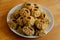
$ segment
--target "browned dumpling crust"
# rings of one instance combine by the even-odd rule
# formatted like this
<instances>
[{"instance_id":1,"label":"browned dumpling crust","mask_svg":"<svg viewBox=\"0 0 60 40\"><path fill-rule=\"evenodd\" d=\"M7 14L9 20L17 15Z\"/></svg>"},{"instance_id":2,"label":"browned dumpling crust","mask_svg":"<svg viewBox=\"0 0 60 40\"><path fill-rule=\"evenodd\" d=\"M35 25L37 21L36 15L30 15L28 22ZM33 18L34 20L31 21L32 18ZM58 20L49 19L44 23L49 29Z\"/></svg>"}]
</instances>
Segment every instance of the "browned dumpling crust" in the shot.
<instances>
[{"instance_id":1,"label":"browned dumpling crust","mask_svg":"<svg viewBox=\"0 0 60 40\"><path fill-rule=\"evenodd\" d=\"M23 17L22 16L17 19L17 24L20 24L18 25L23 26Z\"/></svg>"},{"instance_id":2,"label":"browned dumpling crust","mask_svg":"<svg viewBox=\"0 0 60 40\"><path fill-rule=\"evenodd\" d=\"M8 23L8 24L11 28L16 29L17 23L13 22L15 21L11 19Z\"/></svg>"},{"instance_id":3,"label":"browned dumpling crust","mask_svg":"<svg viewBox=\"0 0 60 40\"><path fill-rule=\"evenodd\" d=\"M23 19L24 24L29 25L34 25L35 19L34 21L34 17L30 16L26 17Z\"/></svg>"},{"instance_id":4,"label":"browned dumpling crust","mask_svg":"<svg viewBox=\"0 0 60 40\"><path fill-rule=\"evenodd\" d=\"M42 24L41 19L37 19L35 22L36 28L41 29L42 29Z\"/></svg>"},{"instance_id":5,"label":"browned dumpling crust","mask_svg":"<svg viewBox=\"0 0 60 40\"><path fill-rule=\"evenodd\" d=\"M33 3L25 2L23 5L24 8L28 8L30 11L33 7L34 9L34 7Z\"/></svg>"},{"instance_id":6,"label":"browned dumpling crust","mask_svg":"<svg viewBox=\"0 0 60 40\"><path fill-rule=\"evenodd\" d=\"M33 17L39 17L41 13L39 9L35 8L33 8L31 14Z\"/></svg>"},{"instance_id":7,"label":"browned dumpling crust","mask_svg":"<svg viewBox=\"0 0 60 40\"><path fill-rule=\"evenodd\" d=\"M20 25L17 30L17 32L24 35L23 30Z\"/></svg>"},{"instance_id":8,"label":"browned dumpling crust","mask_svg":"<svg viewBox=\"0 0 60 40\"><path fill-rule=\"evenodd\" d=\"M22 8L19 13L20 13L21 16L30 16L30 12L29 9L25 8Z\"/></svg>"},{"instance_id":9,"label":"browned dumpling crust","mask_svg":"<svg viewBox=\"0 0 60 40\"><path fill-rule=\"evenodd\" d=\"M24 26L23 31L26 35L30 36L34 34L34 29L32 27L28 26Z\"/></svg>"},{"instance_id":10,"label":"browned dumpling crust","mask_svg":"<svg viewBox=\"0 0 60 40\"><path fill-rule=\"evenodd\" d=\"M16 19L20 17L19 10L15 10L15 11L10 17L10 19Z\"/></svg>"},{"instance_id":11,"label":"browned dumpling crust","mask_svg":"<svg viewBox=\"0 0 60 40\"><path fill-rule=\"evenodd\" d=\"M40 30L36 30L36 34L34 35L39 36L45 36L46 34L47 33L43 30L38 31Z\"/></svg>"}]
</instances>

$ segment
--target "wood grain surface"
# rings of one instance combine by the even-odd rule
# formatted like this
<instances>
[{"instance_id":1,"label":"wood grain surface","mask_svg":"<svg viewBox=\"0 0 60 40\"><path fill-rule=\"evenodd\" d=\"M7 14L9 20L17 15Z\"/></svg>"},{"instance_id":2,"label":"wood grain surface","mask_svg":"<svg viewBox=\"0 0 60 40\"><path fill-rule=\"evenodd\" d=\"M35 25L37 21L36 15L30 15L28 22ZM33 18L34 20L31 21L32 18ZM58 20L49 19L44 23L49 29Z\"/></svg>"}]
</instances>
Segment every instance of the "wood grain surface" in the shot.
<instances>
[{"instance_id":1,"label":"wood grain surface","mask_svg":"<svg viewBox=\"0 0 60 40\"><path fill-rule=\"evenodd\" d=\"M60 0L0 0L0 40L60 40ZM53 28L46 36L37 38L35 39L30 39L21 37L13 33L9 28L6 21L6 17L10 9L17 5L18 4L23 3L26 2L38 3L46 7L51 11L54 18L54 27Z\"/></svg>"}]
</instances>

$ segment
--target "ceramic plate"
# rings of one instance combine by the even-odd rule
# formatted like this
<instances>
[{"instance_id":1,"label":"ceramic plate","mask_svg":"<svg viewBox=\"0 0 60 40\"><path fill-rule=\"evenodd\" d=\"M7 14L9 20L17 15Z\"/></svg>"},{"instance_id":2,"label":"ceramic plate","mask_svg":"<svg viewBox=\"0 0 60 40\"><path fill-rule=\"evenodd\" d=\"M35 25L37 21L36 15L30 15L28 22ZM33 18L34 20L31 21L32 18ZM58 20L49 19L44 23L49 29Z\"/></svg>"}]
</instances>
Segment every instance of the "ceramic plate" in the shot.
<instances>
[{"instance_id":1,"label":"ceramic plate","mask_svg":"<svg viewBox=\"0 0 60 40\"><path fill-rule=\"evenodd\" d=\"M51 21L47 28L45 29L46 35L49 31L50 33L50 31L53 27L54 21L52 14L47 8L39 4L39 5L42 9L46 11L46 13L50 18ZM13 13L16 9L18 9L22 7L22 4L18 4L20 5L17 5L10 10L7 16L7 23L9 21L10 17L11 13L12 15ZM15 30L10 27L9 27L11 30L12 31L16 34L23 37L28 38L38 38L40 36L27 36L20 34L17 32L15 31L17 30Z\"/></svg>"}]
</instances>

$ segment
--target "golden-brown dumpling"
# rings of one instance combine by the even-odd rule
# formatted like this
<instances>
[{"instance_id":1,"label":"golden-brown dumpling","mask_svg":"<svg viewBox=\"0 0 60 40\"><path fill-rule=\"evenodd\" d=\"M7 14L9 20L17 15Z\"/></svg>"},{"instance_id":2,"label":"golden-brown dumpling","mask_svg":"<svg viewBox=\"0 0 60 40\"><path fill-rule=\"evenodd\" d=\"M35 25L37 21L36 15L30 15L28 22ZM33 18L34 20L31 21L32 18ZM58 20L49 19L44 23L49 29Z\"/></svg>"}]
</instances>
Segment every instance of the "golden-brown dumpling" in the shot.
<instances>
[{"instance_id":1,"label":"golden-brown dumpling","mask_svg":"<svg viewBox=\"0 0 60 40\"><path fill-rule=\"evenodd\" d=\"M42 29L42 24L41 19L37 19L35 22L36 28L41 29Z\"/></svg>"},{"instance_id":2,"label":"golden-brown dumpling","mask_svg":"<svg viewBox=\"0 0 60 40\"><path fill-rule=\"evenodd\" d=\"M29 9L25 8L21 8L20 13L21 16L30 16L30 13Z\"/></svg>"},{"instance_id":3,"label":"golden-brown dumpling","mask_svg":"<svg viewBox=\"0 0 60 40\"><path fill-rule=\"evenodd\" d=\"M23 26L23 17L21 15L17 20L17 24L20 24L18 25Z\"/></svg>"},{"instance_id":4,"label":"golden-brown dumpling","mask_svg":"<svg viewBox=\"0 0 60 40\"><path fill-rule=\"evenodd\" d=\"M41 9L39 5L35 3L34 6L34 8Z\"/></svg>"},{"instance_id":5,"label":"golden-brown dumpling","mask_svg":"<svg viewBox=\"0 0 60 40\"><path fill-rule=\"evenodd\" d=\"M35 22L36 27L39 29L46 29L49 23L49 20L45 18L43 19L37 19Z\"/></svg>"},{"instance_id":6,"label":"golden-brown dumpling","mask_svg":"<svg viewBox=\"0 0 60 40\"><path fill-rule=\"evenodd\" d=\"M46 32L43 30L36 30L36 34L34 35L38 36L42 36L46 35Z\"/></svg>"},{"instance_id":7,"label":"golden-brown dumpling","mask_svg":"<svg viewBox=\"0 0 60 40\"><path fill-rule=\"evenodd\" d=\"M35 23L34 17L30 16L26 17L23 19L24 24L27 25L34 25L34 21Z\"/></svg>"},{"instance_id":8,"label":"golden-brown dumpling","mask_svg":"<svg viewBox=\"0 0 60 40\"><path fill-rule=\"evenodd\" d=\"M12 19L8 21L9 28L10 27L14 29L16 29L17 23L15 23Z\"/></svg>"},{"instance_id":9,"label":"golden-brown dumpling","mask_svg":"<svg viewBox=\"0 0 60 40\"><path fill-rule=\"evenodd\" d=\"M42 27L42 29L46 29L48 27L49 23L50 22L48 18L45 18L41 21L43 22Z\"/></svg>"},{"instance_id":10,"label":"golden-brown dumpling","mask_svg":"<svg viewBox=\"0 0 60 40\"><path fill-rule=\"evenodd\" d=\"M30 10L35 6L31 3L27 2L25 2L24 5L24 7L28 8Z\"/></svg>"},{"instance_id":11,"label":"golden-brown dumpling","mask_svg":"<svg viewBox=\"0 0 60 40\"><path fill-rule=\"evenodd\" d=\"M35 8L33 8L31 14L31 16L35 17L39 17L41 13L41 11L39 9Z\"/></svg>"},{"instance_id":12,"label":"golden-brown dumpling","mask_svg":"<svg viewBox=\"0 0 60 40\"><path fill-rule=\"evenodd\" d=\"M40 16L38 17L41 19L43 19L47 16L45 11L42 11Z\"/></svg>"},{"instance_id":13,"label":"golden-brown dumpling","mask_svg":"<svg viewBox=\"0 0 60 40\"><path fill-rule=\"evenodd\" d=\"M20 17L19 10L15 10L13 14L12 14L10 18L12 19L16 19Z\"/></svg>"},{"instance_id":14,"label":"golden-brown dumpling","mask_svg":"<svg viewBox=\"0 0 60 40\"><path fill-rule=\"evenodd\" d=\"M26 35L32 36L34 33L34 29L32 27L28 26L24 26L23 31Z\"/></svg>"},{"instance_id":15,"label":"golden-brown dumpling","mask_svg":"<svg viewBox=\"0 0 60 40\"><path fill-rule=\"evenodd\" d=\"M23 34L23 30L20 25L16 31L21 34Z\"/></svg>"}]
</instances>

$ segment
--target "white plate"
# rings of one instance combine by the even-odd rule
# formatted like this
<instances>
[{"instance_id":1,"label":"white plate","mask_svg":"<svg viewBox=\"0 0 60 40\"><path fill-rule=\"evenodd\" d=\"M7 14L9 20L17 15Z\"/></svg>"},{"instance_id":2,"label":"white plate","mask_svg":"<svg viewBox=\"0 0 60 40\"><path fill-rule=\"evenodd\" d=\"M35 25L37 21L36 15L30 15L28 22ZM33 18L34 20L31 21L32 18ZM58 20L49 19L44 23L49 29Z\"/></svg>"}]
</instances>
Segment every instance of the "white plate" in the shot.
<instances>
[{"instance_id":1,"label":"white plate","mask_svg":"<svg viewBox=\"0 0 60 40\"><path fill-rule=\"evenodd\" d=\"M41 5L39 5L42 9L46 11L47 15L49 16L51 21L47 28L45 30L47 35L48 31L49 33L52 28L54 23L54 21L53 17L51 13L48 9ZM12 8L9 12L7 16L7 23L9 21L10 17L10 16L15 10L20 8L22 5L23 4L20 4ZM16 34L23 37L28 38L38 38L40 36L25 36L21 34L20 34L10 27L9 27L11 30L12 31Z\"/></svg>"}]
</instances>

